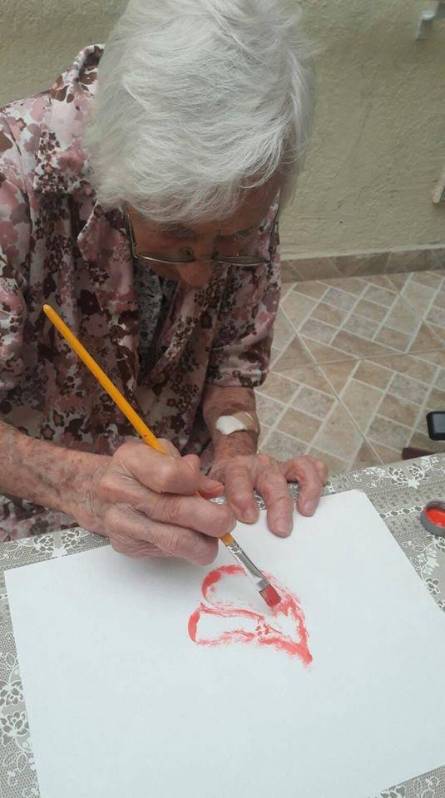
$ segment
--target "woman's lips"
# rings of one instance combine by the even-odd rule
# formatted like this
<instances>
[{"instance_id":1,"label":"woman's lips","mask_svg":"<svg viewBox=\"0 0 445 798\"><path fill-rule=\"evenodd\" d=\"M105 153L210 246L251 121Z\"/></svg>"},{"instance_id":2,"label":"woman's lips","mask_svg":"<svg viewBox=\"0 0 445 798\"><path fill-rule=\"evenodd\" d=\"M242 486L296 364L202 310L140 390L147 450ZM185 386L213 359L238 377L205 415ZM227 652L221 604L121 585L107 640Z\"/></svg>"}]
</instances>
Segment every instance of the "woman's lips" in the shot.
<instances>
[{"instance_id":1,"label":"woman's lips","mask_svg":"<svg viewBox=\"0 0 445 798\"><path fill-rule=\"evenodd\" d=\"M267 615L253 609L235 606L226 600L222 601L217 599L217 594L222 582L236 575L244 574L243 570L238 564L220 567L209 572L203 581L201 591L204 599L190 617L188 625L188 632L192 641L199 645L206 646L226 645L232 643L250 643L261 646L266 646L298 658L306 665L312 663L312 657L308 643L308 634L305 624L304 614L297 598L267 574L267 578L276 587L282 599L277 606L269 610ZM203 626L208 627L207 635L203 636L200 631Z\"/></svg>"}]
</instances>

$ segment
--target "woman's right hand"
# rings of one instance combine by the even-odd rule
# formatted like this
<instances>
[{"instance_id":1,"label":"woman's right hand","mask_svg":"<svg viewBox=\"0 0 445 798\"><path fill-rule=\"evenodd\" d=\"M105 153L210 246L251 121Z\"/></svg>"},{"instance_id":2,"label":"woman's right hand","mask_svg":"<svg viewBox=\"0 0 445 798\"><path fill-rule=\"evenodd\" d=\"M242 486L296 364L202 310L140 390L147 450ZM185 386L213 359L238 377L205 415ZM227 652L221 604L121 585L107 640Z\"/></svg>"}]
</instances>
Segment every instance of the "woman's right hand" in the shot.
<instances>
[{"instance_id":1,"label":"woman's right hand","mask_svg":"<svg viewBox=\"0 0 445 798\"><path fill-rule=\"evenodd\" d=\"M216 557L219 538L234 528L236 520L228 505L214 503L207 500L223 494L223 485L201 474L199 458L194 455L180 456L170 444L162 442L171 454L162 455L140 441L130 441L118 448L112 457L94 457L95 469L81 478L83 498L80 502L78 490L68 509L83 528L108 536L114 549L129 556L162 556L182 558L196 564L209 564Z\"/></svg>"}]
</instances>

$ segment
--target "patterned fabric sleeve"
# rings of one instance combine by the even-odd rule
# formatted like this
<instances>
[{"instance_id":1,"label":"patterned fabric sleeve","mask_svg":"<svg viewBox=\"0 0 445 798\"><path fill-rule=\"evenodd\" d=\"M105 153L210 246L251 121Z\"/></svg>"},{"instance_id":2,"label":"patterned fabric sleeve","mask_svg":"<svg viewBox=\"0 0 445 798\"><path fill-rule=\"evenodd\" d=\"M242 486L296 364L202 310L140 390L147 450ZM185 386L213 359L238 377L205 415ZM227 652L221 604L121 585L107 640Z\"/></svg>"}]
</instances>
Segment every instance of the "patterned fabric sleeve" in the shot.
<instances>
[{"instance_id":1,"label":"patterned fabric sleeve","mask_svg":"<svg viewBox=\"0 0 445 798\"><path fill-rule=\"evenodd\" d=\"M261 254L269 259L265 265L254 268L242 268L235 266L230 268L219 317L219 330L213 345L207 373L206 382L227 387L255 387L263 383L268 373L273 332L273 326L278 308L281 287L278 228L274 222L276 211L276 205L271 209L264 227L259 230Z\"/></svg>"},{"instance_id":2,"label":"patterned fabric sleeve","mask_svg":"<svg viewBox=\"0 0 445 798\"><path fill-rule=\"evenodd\" d=\"M23 269L29 257L30 233L29 211L19 153L4 114L0 114L0 419L2 409L1 405L8 391L15 387L23 371L23 362L21 356L26 307L23 295L24 284Z\"/></svg>"}]
</instances>

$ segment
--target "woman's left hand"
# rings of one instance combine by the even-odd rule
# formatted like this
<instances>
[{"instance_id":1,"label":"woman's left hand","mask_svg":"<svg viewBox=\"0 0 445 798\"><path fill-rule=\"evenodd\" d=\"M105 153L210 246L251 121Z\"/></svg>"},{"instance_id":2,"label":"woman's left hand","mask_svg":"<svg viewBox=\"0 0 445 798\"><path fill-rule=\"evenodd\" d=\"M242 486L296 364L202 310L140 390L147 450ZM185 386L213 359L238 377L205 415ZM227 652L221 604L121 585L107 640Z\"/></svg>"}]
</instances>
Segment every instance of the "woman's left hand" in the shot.
<instances>
[{"instance_id":1,"label":"woman's left hand","mask_svg":"<svg viewBox=\"0 0 445 798\"><path fill-rule=\"evenodd\" d=\"M300 513L309 517L314 513L319 502L323 487L327 479L327 468L323 462L307 455L293 458L284 462L280 462L265 454L240 455L216 461L208 475L224 484L226 499L238 520L251 524L257 520L259 511L254 496L254 490L263 497L267 510L267 519L270 530L280 537L288 536L292 530L294 501L290 496L287 483L297 481L300 487L298 498L296 504Z\"/></svg>"}]
</instances>

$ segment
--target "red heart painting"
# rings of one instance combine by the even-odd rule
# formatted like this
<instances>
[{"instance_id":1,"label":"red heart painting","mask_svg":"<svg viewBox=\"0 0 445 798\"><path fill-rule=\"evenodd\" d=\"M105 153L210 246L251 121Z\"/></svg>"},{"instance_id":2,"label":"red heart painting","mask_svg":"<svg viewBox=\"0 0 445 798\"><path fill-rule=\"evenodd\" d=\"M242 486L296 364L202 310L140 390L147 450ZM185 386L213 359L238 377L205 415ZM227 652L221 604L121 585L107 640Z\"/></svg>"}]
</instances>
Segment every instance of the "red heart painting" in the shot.
<instances>
[{"instance_id":1,"label":"red heart painting","mask_svg":"<svg viewBox=\"0 0 445 798\"><path fill-rule=\"evenodd\" d=\"M282 599L276 607L269 609L267 616L255 610L236 606L225 601L221 602L216 599L217 589L221 582L234 575L244 574L243 569L235 564L217 568L208 573L201 586L203 600L190 617L188 625L188 632L192 641L199 645L206 646L226 645L232 643L251 643L272 648L293 657L299 658L306 666L313 662L308 643L308 637L303 610L297 598L268 575L268 579L277 589ZM204 618L210 616L235 620L234 628L226 629L221 633L211 637L200 637L199 628Z\"/></svg>"}]
</instances>

